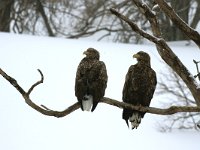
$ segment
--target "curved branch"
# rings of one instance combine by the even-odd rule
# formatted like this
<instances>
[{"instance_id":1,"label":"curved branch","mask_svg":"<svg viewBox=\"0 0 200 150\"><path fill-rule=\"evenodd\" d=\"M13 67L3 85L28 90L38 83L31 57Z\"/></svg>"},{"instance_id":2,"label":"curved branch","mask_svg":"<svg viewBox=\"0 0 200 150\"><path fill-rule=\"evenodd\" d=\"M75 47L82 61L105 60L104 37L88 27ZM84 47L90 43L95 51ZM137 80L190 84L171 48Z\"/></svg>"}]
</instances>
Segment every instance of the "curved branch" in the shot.
<instances>
[{"instance_id":1,"label":"curved branch","mask_svg":"<svg viewBox=\"0 0 200 150\"><path fill-rule=\"evenodd\" d=\"M112 8L109 10L115 15L127 23L132 29L134 31L143 37L156 44L158 52L164 61L180 76L190 90L195 100L197 105L200 106L200 89L196 83L195 79L194 78L188 70L180 60L171 49L167 44L164 39L151 35L138 27L138 26L127 17L123 15L114 9ZM149 11L148 9L147 11Z\"/></svg>"},{"instance_id":2,"label":"curved branch","mask_svg":"<svg viewBox=\"0 0 200 150\"><path fill-rule=\"evenodd\" d=\"M27 93L24 91L14 78L13 78L8 75L0 68L0 74L9 82L18 90L25 100L25 101L30 107L43 114L49 116L59 117L63 117L67 115L80 108L80 104L77 102L69 107L62 111L55 111L50 109L43 105L41 105L41 107L32 102L32 101L29 97L29 95L34 88L35 87L41 83L43 82L43 75L41 71L39 70L41 76L41 80L40 80L31 86ZM200 112L200 107L196 107L178 106L172 106L166 109L164 109L149 107L135 106L127 103L121 102L118 101L110 98L104 97L101 101L101 102L115 106L121 108L126 108L139 111L144 112L155 114L164 115L169 115L180 112Z\"/></svg>"},{"instance_id":3,"label":"curved branch","mask_svg":"<svg viewBox=\"0 0 200 150\"><path fill-rule=\"evenodd\" d=\"M37 8L42 17L42 18L44 21L44 23L47 29L49 36L54 37L55 36L50 25L46 14L41 1L39 0L37 0Z\"/></svg>"},{"instance_id":4,"label":"curved branch","mask_svg":"<svg viewBox=\"0 0 200 150\"><path fill-rule=\"evenodd\" d=\"M177 27L191 39L200 47L200 34L195 30L185 23L175 12L172 7L171 7L163 0L155 0L155 1L159 6L162 11L168 16Z\"/></svg>"},{"instance_id":5,"label":"curved branch","mask_svg":"<svg viewBox=\"0 0 200 150\"><path fill-rule=\"evenodd\" d=\"M0 74L9 82L22 94L20 95L23 95L27 93L20 87L15 79L8 75L0 68Z\"/></svg>"},{"instance_id":6,"label":"curved branch","mask_svg":"<svg viewBox=\"0 0 200 150\"><path fill-rule=\"evenodd\" d=\"M30 94L36 86L42 83L43 83L44 79L43 73L42 73L40 69L38 69L38 73L39 72L41 76L41 80L32 85L30 89L28 90L27 95L31 95Z\"/></svg>"},{"instance_id":7,"label":"curved branch","mask_svg":"<svg viewBox=\"0 0 200 150\"><path fill-rule=\"evenodd\" d=\"M116 106L122 109L125 108L129 109L136 110L143 112L154 114L163 115L170 115L181 112L200 112L200 107L193 106L195 107L189 106L172 106L168 108L164 109L152 107L135 106L127 103L117 101L117 100L112 99L105 97L102 100L102 102L115 106Z\"/></svg>"},{"instance_id":8,"label":"curved branch","mask_svg":"<svg viewBox=\"0 0 200 150\"><path fill-rule=\"evenodd\" d=\"M29 90L27 91L29 92L25 92L25 90L23 90L23 88L19 85L15 79L8 75L0 68L0 74L9 82L16 88L23 97L24 98L26 103L31 107L37 111L45 115L59 117L63 117L69 114L79 108L80 108L80 106L78 102L67 108L63 111L55 111L48 109L44 108L44 106L41 107L37 105L33 102L32 101L29 96L32 91L35 87L41 83L43 83L43 79L44 79L42 72L38 69L39 72L41 76L41 80L40 80L31 86Z\"/></svg>"},{"instance_id":9,"label":"curved branch","mask_svg":"<svg viewBox=\"0 0 200 150\"><path fill-rule=\"evenodd\" d=\"M132 29L134 31L139 34L143 37L153 42L154 43L158 44L159 43L159 39L158 38L154 36L149 34L143 30L141 29L134 23L128 18L125 16L121 14L113 8L111 8L110 11L115 15L124 21L129 24L129 25Z\"/></svg>"}]
</instances>

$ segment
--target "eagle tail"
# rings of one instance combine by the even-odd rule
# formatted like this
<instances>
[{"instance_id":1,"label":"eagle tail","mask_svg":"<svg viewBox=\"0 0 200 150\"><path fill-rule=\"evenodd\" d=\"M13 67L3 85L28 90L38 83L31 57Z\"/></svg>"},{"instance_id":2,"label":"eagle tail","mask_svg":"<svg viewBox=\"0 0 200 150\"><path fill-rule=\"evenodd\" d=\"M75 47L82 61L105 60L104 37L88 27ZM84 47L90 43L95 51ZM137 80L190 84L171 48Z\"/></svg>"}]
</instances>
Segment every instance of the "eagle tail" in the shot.
<instances>
[{"instance_id":1,"label":"eagle tail","mask_svg":"<svg viewBox=\"0 0 200 150\"><path fill-rule=\"evenodd\" d=\"M128 120L129 118L130 110L126 109L123 109L122 117L125 121L129 129L129 124Z\"/></svg>"},{"instance_id":2,"label":"eagle tail","mask_svg":"<svg viewBox=\"0 0 200 150\"><path fill-rule=\"evenodd\" d=\"M81 110L84 111L82 103L82 102L83 101L79 102L81 106Z\"/></svg>"},{"instance_id":3,"label":"eagle tail","mask_svg":"<svg viewBox=\"0 0 200 150\"><path fill-rule=\"evenodd\" d=\"M127 118L125 121L129 129L129 123Z\"/></svg>"},{"instance_id":4,"label":"eagle tail","mask_svg":"<svg viewBox=\"0 0 200 150\"><path fill-rule=\"evenodd\" d=\"M136 130L141 122L142 114L139 112L133 112L132 116L128 118L130 119L129 120L131 123L132 129L135 129L136 127Z\"/></svg>"},{"instance_id":5,"label":"eagle tail","mask_svg":"<svg viewBox=\"0 0 200 150\"><path fill-rule=\"evenodd\" d=\"M94 101L93 104L91 111L93 112L97 106L98 102Z\"/></svg>"},{"instance_id":6,"label":"eagle tail","mask_svg":"<svg viewBox=\"0 0 200 150\"><path fill-rule=\"evenodd\" d=\"M90 111L93 103L93 97L90 95L85 95L82 101L82 103L81 107L83 111Z\"/></svg>"}]
</instances>

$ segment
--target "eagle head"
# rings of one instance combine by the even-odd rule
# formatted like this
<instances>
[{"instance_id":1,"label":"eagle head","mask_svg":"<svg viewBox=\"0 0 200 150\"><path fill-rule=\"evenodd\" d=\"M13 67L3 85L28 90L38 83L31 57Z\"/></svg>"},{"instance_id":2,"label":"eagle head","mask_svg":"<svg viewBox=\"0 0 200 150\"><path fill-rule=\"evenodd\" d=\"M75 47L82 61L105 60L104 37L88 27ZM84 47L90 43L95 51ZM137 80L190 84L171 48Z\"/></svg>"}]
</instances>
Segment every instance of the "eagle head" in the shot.
<instances>
[{"instance_id":1,"label":"eagle head","mask_svg":"<svg viewBox=\"0 0 200 150\"><path fill-rule=\"evenodd\" d=\"M95 59L99 60L100 56L99 52L95 49L93 48L88 48L87 50L82 53L86 55L86 58Z\"/></svg>"},{"instance_id":2,"label":"eagle head","mask_svg":"<svg viewBox=\"0 0 200 150\"><path fill-rule=\"evenodd\" d=\"M143 51L139 51L139 52L133 55L133 58L136 58L139 64L140 63L145 63L145 64L150 66L150 58L149 54Z\"/></svg>"}]
</instances>

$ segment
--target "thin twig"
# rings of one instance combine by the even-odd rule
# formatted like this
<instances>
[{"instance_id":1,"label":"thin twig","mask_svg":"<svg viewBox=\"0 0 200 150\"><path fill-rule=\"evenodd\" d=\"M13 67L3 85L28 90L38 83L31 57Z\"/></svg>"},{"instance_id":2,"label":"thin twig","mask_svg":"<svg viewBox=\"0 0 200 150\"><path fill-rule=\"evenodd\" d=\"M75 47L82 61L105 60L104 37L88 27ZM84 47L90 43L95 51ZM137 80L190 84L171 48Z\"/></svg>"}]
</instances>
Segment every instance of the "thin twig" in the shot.
<instances>
[{"instance_id":1,"label":"thin twig","mask_svg":"<svg viewBox=\"0 0 200 150\"><path fill-rule=\"evenodd\" d=\"M32 85L30 89L28 90L27 94L30 95L30 94L36 86L42 83L43 83L44 79L44 77L42 72L39 68L38 71L39 72L41 76L41 80L37 81L36 83Z\"/></svg>"},{"instance_id":2,"label":"thin twig","mask_svg":"<svg viewBox=\"0 0 200 150\"><path fill-rule=\"evenodd\" d=\"M200 73L198 65L199 62L200 64L200 61L197 61L193 59L194 64L195 63L197 71L197 75L194 76L195 79L197 76L200 82Z\"/></svg>"}]
</instances>

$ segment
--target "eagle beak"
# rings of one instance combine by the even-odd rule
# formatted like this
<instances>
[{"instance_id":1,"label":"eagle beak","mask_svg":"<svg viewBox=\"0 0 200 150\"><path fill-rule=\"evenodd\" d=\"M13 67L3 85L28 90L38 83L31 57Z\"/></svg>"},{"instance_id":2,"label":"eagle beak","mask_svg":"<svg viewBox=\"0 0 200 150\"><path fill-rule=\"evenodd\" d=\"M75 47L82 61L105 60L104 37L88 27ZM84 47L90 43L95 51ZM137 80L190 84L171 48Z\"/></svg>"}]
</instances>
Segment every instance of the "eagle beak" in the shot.
<instances>
[{"instance_id":1,"label":"eagle beak","mask_svg":"<svg viewBox=\"0 0 200 150\"><path fill-rule=\"evenodd\" d=\"M139 58L141 56L139 54L135 54L134 53L133 58Z\"/></svg>"},{"instance_id":2,"label":"eagle beak","mask_svg":"<svg viewBox=\"0 0 200 150\"><path fill-rule=\"evenodd\" d=\"M89 52L85 51L84 50L83 55L87 55L88 53Z\"/></svg>"}]
</instances>

